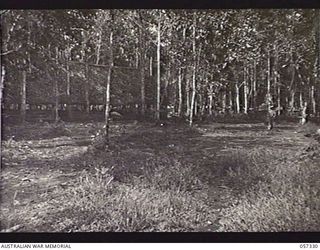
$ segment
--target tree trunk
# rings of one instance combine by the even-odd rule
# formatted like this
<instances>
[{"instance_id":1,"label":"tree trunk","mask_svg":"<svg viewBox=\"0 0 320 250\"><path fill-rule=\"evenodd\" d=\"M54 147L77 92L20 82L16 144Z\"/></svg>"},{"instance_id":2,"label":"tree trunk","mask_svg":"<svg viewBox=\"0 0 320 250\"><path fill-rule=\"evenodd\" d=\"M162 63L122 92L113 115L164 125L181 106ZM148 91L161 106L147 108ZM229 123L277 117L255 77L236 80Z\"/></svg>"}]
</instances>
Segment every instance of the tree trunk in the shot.
<instances>
[{"instance_id":1,"label":"tree trunk","mask_svg":"<svg viewBox=\"0 0 320 250\"><path fill-rule=\"evenodd\" d=\"M70 68L69 66L70 54L68 50L67 54L66 58L67 58L66 72L66 76L67 90L66 88L67 100L68 104L67 105L67 111L68 117L71 121L72 117L72 111L70 101L71 103L71 83Z\"/></svg>"},{"instance_id":2,"label":"tree trunk","mask_svg":"<svg viewBox=\"0 0 320 250\"><path fill-rule=\"evenodd\" d=\"M225 114L226 112L227 99L226 96L227 92L226 94L226 89L223 89L222 94L222 113Z\"/></svg>"},{"instance_id":3,"label":"tree trunk","mask_svg":"<svg viewBox=\"0 0 320 250\"><path fill-rule=\"evenodd\" d=\"M189 122L190 128L193 124L193 118L195 102L196 88L196 12L194 12L193 15L193 30L192 41L193 59L193 64L192 83L192 91L191 102L190 113Z\"/></svg>"},{"instance_id":4,"label":"tree trunk","mask_svg":"<svg viewBox=\"0 0 320 250\"><path fill-rule=\"evenodd\" d=\"M151 55L150 59L149 70L150 77L154 76L153 75L153 58Z\"/></svg>"},{"instance_id":5,"label":"tree trunk","mask_svg":"<svg viewBox=\"0 0 320 250\"><path fill-rule=\"evenodd\" d=\"M233 113L233 101L232 92L233 91L229 90L229 105L230 109L229 107L230 113Z\"/></svg>"},{"instance_id":6,"label":"tree trunk","mask_svg":"<svg viewBox=\"0 0 320 250\"><path fill-rule=\"evenodd\" d=\"M156 120L160 121L160 98L161 82L161 78L160 73L161 75L160 68L160 63L161 65L160 58L161 40L161 9L159 12L159 16L157 34L157 93L156 112Z\"/></svg>"},{"instance_id":7,"label":"tree trunk","mask_svg":"<svg viewBox=\"0 0 320 250\"><path fill-rule=\"evenodd\" d=\"M169 60L169 64L168 68L164 85L163 94L163 101L162 105L163 111L163 118L166 119L167 119L168 111L168 106L169 102L168 97L168 88L171 76L170 71L171 65L170 67L170 62Z\"/></svg>"},{"instance_id":8,"label":"tree trunk","mask_svg":"<svg viewBox=\"0 0 320 250\"><path fill-rule=\"evenodd\" d=\"M291 97L289 106L289 110L292 111L294 110L295 96L295 83L294 85L295 77L295 67L293 57L293 50L291 47L290 56L290 61L291 79L289 89L290 95Z\"/></svg>"},{"instance_id":9,"label":"tree trunk","mask_svg":"<svg viewBox=\"0 0 320 250\"><path fill-rule=\"evenodd\" d=\"M190 100L190 83L188 78L186 77L185 91L186 93L186 116L189 117L190 115L190 107L191 109Z\"/></svg>"},{"instance_id":10,"label":"tree trunk","mask_svg":"<svg viewBox=\"0 0 320 250\"><path fill-rule=\"evenodd\" d=\"M303 95L301 90L299 93L299 102L300 110L302 110L304 106Z\"/></svg>"},{"instance_id":11,"label":"tree trunk","mask_svg":"<svg viewBox=\"0 0 320 250\"><path fill-rule=\"evenodd\" d=\"M181 117L182 113L182 100L183 102L182 97L182 70L180 66L178 74L178 93L179 97L178 108L178 116Z\"/></svg>"},{"instance_id":12,"label":"tree trunk","mask_svg":"<svg viewBox=\"0 0 320 250\"><path fill-rule=\"evenodd\" d=\"M214 115L213 114L213 86L211 83L209 86L208 96L209 100L209 108L208 106L209 110L208 111L210 116Z\"/></svg>"},{"instance_id":13,"label":"tree trunk","mask_svg":"<svg viewBox=\"0 0 320 250\"><path fill-rule=\"evenodd\" d=\"M292 89L291 88L290 95L290 99L289 108L292 113L295 107L294 103L295 105L295 91Z\"/></svg>"},{"instance_id":14,"label":"tree trunk","mask_svg":"<svg viewBox=\"0 0 320 250\"><path fill-rule=\"evenodd\" d=\"M98 39L96 51L96 63L98 66L100 59L100 51L101 49L102 35L100 30L98 33L99 38Z\"/></svg>"},{"instance_id":15,"label":"tree trunk","mask_svg":"<svg viewBox=\"0 0 320 250\"><path fill-rule=\"evenodd\" d=\"M59 120L59 95L58 84L57 80L54 80L54 87L55 99L54 112L54 116L55 122L56 124Z\"/></svg>"},{"instance_id":16,"label":"tree trunk","mask_svg":"<svg viewBox=\"0 0 320 250\"><path fill-rule=\"evenodd\" d=\"M315 94L314 87L312 84L311 89L311 94L310 92L311 98L310 97L311 101L312 111L313 115L316 115L316 105Z\"/></svg>"},{"instance_id":17,"label":"tree trunk","mask_svg":"<svg viewBox=\"0 0 320 250\"><path fill-rule=\"evenodd\" d=\"M273 104L271 92L271 60L270 49L268 49L268 53L267 64L268 64L267 69L267 92L266 96L267 108L267 123L268 121L267 129L270 130L273 128L273 114L272 110Z\"/></svg>"},{"instance_id":18,"label":"tree trunk","mask_svg":"<svg viewBox=\"0 0 320 250\"><path fill-rule=\"evenodd\" d=\"M281 87L279 83L278 82L277 89L277 115L281 115L281 108L282 110L281 105Z\"/></svg>"},{"instance_id":19,"label":"tree trunk","mask_svg":"<svg viewBox=\"0 0 320 250\"><path fill-rule=\"evenodd\" d=\"M277 97L277 114L280 115L281 113L281 97L280 80L280 76L278 66L279 55L278 52L278 47L276 44L274 45L275 57L273 70L274 80L274 85L276 93L275 93Z\"/></svg>"},{"instance_id":20,"label":"tree trunk","mask_svg":"<svg viewBox=\"0 0 320 250\"><path fill-rule=\"evenodd\" d=\"M271 60L270 49L268 49L267 67L267 96L270 96L271 94Z\"/></svg>"},{"instance_id":21,"label":"tree trunk","mask_svg":"<svg viewBox=\"0 0 320 250\"><path fill-rule=\"evenodd\" d=\"M89 78L89 74L88 65L86 62L85 69L85 82L86 80L85 85L85 100L86 104L85 106L86 114L89 115L90 111L90 106L89 89L89 84L88 82Z\"/></svg>"},{"instance_id":22,"label":"tree trunk","mask_svg":"<svg viewBox=\"0 0 320 250\"><path fill-rule=\"evenodd\" d=\"M141 93L141 115L144 116L145 114L145 37L144 35L145 27L142 15L142 10L140 10L139 13L139 19L140 23L139 36L140 44L139 48L140 60L140 69Z\"/></svg>"},{"instance_id":23,"label":"tree trunk","mask_svg":"<svg viewBox=\"0 0 320 250\"><path fill-rule=\"evenodd\" d=\"M254 59L253 66L253 108L256 109L257 105L257 72L256 59Z\"/></svg>"},{"instance_id":24,"label":"tree trunk","mask_svg":"<svg viewBox=\"0 0 320 250\"><path fill-rule=\"evenodd\" d=\"M235 83L236 98L236 111L238 115L240 112L240 91L238 83L236 85Z\"/></svg>"},{"instance_id":25,"label":"tree trunk","mask_svg":"<svg viewBox=\"0 0 320 250\"><path fill-rule=\"evenodd\" d=\"M244 91L244 114L248 114L248 75L246 62L244 62L244 89L243 87Z\"/></svg>"},{"instance_id":26,"label":"tree trunk","mask_svg":"<svg viewBox=\"0 0 320 250\"><path fill-rule=\"evenodd\" d=\"M21 119L22 123L24 123L26 118L26 82L27 74L26 70L24 70L22 71L22 75L21 96L21 105L20 109L21 113Z\"/></svg>"},{"instance_id":27,"label":"tree trunk","mask_svg":"<svg viewBox=\"0 0 320 250\"><path fill-rule=\"evenodd\" d=\"M110 25L109 44L109 63L107 73L107 79L105 99L105 143L107 147L109 144L109 135L110 109L110 89L111 81L113 66L113 35L112 24Z\"/></svg>"}]
</instances>

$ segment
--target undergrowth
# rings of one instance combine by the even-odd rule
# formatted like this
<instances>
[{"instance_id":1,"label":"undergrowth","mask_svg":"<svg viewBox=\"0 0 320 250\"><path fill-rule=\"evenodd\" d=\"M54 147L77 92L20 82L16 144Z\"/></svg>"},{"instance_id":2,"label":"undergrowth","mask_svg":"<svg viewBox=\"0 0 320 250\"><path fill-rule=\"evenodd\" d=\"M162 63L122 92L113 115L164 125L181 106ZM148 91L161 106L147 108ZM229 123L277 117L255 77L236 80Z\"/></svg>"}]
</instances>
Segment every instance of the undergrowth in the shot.
<instances>
[{"instance_id":1,"label":"undergrowth","mask_svg":"<svg viewBox=\"0 0 320 250\"><path fill-rule=\"evenodd\" d=\"M39 228L57 232L100 231L118 231L123 232L148 231L220 231L224 232L265 231L320 231L320 189L319 146L305 147L301 153L289 149L277 150L263 146L252 149L231 150L226 154L209 158L204 161L190 160L181 148L173 144L166 145L169 135L162 131L162 136L149 134L144 137L140 134L141 142L137 143L139 135L134 135L132 140L126 140L124 144L115 145L113 149L96 154L87 153L81 161L85 170L66 188L57 187L49 196L55 198L36 205L29 204L20 212L15 210L14 198L11 211L5 211L0 215L8 227L19 221L29 225L28 230L35 231ZM221 186L225 189L216 195L221 200L225 191L231 194L224 206L218 205L218 210L212 196ZM150 145L163 143L162 150L157 150L153 147L143 147L143 143Z\"/></svg>"}]
</instances>

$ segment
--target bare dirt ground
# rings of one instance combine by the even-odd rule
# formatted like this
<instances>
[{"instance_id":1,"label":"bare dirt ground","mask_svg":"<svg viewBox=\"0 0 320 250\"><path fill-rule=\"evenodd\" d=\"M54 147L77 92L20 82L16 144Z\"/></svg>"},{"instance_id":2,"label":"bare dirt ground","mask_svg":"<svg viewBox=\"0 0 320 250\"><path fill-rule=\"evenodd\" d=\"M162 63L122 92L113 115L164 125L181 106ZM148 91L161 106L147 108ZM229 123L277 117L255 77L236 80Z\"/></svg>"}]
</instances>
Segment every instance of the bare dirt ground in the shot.
<instances>
[{"instance_id":1,"label":"bare dirt ground","mask_svg":"<svg viewBox=\"0 0 320 250\"><path fill-rule=\"evenodd\" d=\"M21 226L20 231L51 231L50 225L55 221L46 221L46 216L51 213L57 213L57 217L64 215L59 213L59 191L74 186L84 168L90 170L90 165L86 160L85 155L92 138L102 124L83 124L67 123L65 126L68 132L64 135L55 137L55 134L45 133L50 125L27 125L24 129L19 126L6 127L3 132L6 139L2 143L1 202L1 210L2 216L1 229L5 230L16 225ZM222 156L239 149L268 151L281 153L282 157L296 152L310 143L311 139L297 132L297 124L279 124L273 131L266 131L264 124L223 124L213 123L209 125L200 125L191 131L187 127L171 124L161 127L150 124L117 123L111 126L112 135L111 142L118 146L109 150L124 153L128 152L128 159L122 159L127 166L138 164L141 157L157 156L165 155L191 162L196 162L200 166L204 167ZM228 205L228 194L219 180L213 180L217 182L216 189L209 192L210 198L214 203L215 208ZM15 139L10 139L11 135L15 135ZM53 209L52 203L56 204L55 209ZM110 160L114 156L110 155ZM14 214L15 218L10 217Z\"/></svg>"}]
</instances>

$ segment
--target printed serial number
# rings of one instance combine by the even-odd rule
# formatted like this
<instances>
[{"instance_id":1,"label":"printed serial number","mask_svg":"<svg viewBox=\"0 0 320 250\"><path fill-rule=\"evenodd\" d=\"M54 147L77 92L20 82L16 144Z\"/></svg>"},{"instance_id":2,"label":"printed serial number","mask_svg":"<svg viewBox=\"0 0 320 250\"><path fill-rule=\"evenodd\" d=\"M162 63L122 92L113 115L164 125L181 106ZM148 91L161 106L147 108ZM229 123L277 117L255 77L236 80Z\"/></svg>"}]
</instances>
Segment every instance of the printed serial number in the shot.
<instances>
[{"instance_id":1,"label":"printed serial number","mask_svg":"<svg viewBox=\"0 0 320 250\"><path fill-rule=\"evenodd\" d=\"M318 244L300 244L300 248L318 248Z\"/></svg>"}]
</instances>

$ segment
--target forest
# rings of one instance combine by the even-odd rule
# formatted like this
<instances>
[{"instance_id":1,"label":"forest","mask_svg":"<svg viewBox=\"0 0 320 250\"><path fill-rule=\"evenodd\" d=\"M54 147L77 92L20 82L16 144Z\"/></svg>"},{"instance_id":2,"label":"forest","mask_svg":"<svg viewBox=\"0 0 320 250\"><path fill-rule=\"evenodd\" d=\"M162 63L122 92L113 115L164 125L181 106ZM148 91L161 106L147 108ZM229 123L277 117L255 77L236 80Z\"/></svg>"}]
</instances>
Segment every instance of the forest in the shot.
<instances>
[{"instance_id":1,"label":"forest","mask_svg":"<svg viewBox=\"0 0 320 250\"><path fill-rule=\"evenodd\" d=\"M0 189L3 199L0 228L2 232L23 231L32 232L125 231L208 231L212 232L249 231L319 231L320 219L320 170L320 9L209 9L205 10L185 9L107 9L72 9L66 10L1 10L1 131L2 168Z\"/></svg>"}]
</instances>

